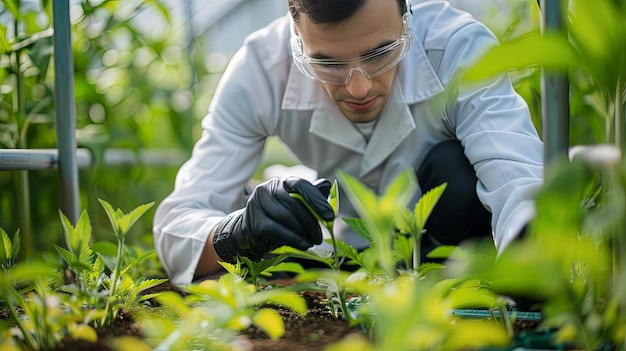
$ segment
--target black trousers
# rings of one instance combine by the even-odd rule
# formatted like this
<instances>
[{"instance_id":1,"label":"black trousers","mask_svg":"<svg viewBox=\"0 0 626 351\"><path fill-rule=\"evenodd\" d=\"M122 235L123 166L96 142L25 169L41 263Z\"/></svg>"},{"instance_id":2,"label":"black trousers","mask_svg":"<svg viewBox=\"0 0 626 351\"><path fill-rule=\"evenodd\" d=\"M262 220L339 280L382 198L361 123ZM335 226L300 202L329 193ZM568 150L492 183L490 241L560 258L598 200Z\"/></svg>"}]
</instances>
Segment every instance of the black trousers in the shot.
<instances>
[{"instance_id":1,"label":"black trousers","mask_svg":"<svg viewBox=\"0 0 626 351\"><path fill-rule=\"evenodd\" d=\"M491 214L479 200L476 191L477 178L474 169L465 155L464 150L460 142L456 140L448 140L435 145L427 154L416 174L423 193L446 182L447 186L428 219L425 225L426 231L422 239L422 257L438 245L456 245L469 239L491 237Z\"/></svg>"}]
</instances>

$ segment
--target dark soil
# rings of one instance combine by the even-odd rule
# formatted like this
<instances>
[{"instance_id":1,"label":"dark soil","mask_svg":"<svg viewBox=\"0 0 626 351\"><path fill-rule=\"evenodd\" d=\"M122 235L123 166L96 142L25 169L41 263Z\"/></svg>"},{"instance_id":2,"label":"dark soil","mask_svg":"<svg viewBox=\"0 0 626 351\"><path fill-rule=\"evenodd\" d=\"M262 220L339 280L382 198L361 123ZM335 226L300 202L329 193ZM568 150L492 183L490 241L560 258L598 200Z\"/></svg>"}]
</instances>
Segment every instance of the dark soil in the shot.
<instances>
[{"instance_id":1,"label":"dark soil","mask_svg":"<svg viewBox=\"0 0 626 351\"><path fill-rule=\"evenodd\" d=\"M242 336L248 339L247 344L251 345L251 351L280 351L284 350L313 351L322 350L330 344L338 341L347 335L353 333L361 333L360 329L349 327L347 323L332 316L323 302L323 294L315 292L303 292L301 296L305 297L309 311L304 317L282 308L275 308L283 318L285 325L285 334L278 340L272 340L263 332L253 326L243 331ZM107 345L107 341L114 337L127 336L142 338L138 325L128 315L121 315L114 324L108 327L95 328L98 335L98 343L93 343L66 337L58 347L56 351L115 351ZM153 293L161 291L180 291L168 283L164 283L146 292ZM9 320L9 316L6 308L0 306L0 319Z\"/></svg>"},{"instance_id":2,"label":"dark soil","mask_svg":"<svg viewBox=\"0 0 626 351\"><path fill-rule=\"evenodd\" d=\"M249 328L243 331L242 336L248 340L247 344L251 346L250 351L312 351L323 350L329 345L336 342L353 333L364 333L360 328L350 328L346 322L332 316L324 303L325 297L322 293L307 291L301 293L307 303L308 313L303 317L288 310L276 307L276 309L283 318L285 325L285 334L278 340L270 340L266 334L254 327ZM101 351L115 351L106 344L112 337L129 336L142 338L138 325L133 321L131 316L121 315L113 325L96 329L98 336L98 344L69 338L64 339L56 350L61 351L80 351L84 350ZM161 291L180 291L167 282L148 291L150 293ZM536 328L538 322L526 322L516 324L516 332ZM0 308L0 319L10 319L6 312L6 308ZM282 285L289 284L284 282L278 282Z\"/></svg>"}]
</instances>

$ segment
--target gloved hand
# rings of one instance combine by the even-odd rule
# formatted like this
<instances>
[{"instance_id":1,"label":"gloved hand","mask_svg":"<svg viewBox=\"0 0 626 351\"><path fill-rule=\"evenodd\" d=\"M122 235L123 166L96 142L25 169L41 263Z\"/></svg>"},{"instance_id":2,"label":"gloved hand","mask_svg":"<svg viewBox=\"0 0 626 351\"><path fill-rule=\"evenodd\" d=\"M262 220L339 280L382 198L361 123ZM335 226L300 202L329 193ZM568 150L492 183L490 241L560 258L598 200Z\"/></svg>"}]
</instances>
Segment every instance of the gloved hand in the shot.
<instances>
[{"instance_id":1,"label":"gloved hand","mask_svg":"<svg viewBox=\"0 0 626 351\"><path fill-rule=\"evenodd\" d=\"M273 178L257 186L248 199L246 207L230 214L217 226L213 239L214 248L221 259L230 262L238 255L247 257L255 261L259 260L268 252L282 245L287 245L304 251L313 245L322 243L322 236L321 229L316 219L304 205L297 199L288 195L292 193L299 193L309 205L322 219L329 221L334 219L334 211L326 200L331 188L331 183L327 180L321 179L312 184L306 180L294 177L286 178Z\"/></svg>"}]
</instances>

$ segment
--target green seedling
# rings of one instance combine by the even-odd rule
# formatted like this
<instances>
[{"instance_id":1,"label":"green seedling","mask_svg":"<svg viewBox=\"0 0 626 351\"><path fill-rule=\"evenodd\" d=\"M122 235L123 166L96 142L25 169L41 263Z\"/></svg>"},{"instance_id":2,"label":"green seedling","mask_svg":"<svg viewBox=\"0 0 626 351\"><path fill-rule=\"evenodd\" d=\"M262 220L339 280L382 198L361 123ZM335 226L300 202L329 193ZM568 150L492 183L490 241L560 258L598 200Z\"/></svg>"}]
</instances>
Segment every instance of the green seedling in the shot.
<instances>
[{"instance_id":1,"label":"green seedling","mask_svg":"<svg viewBox=\"0 0 626 351\"><path fill-rule=\"evenodd\" d=\"M3 333L0 339L0 346L22 350L49 350L54 349L65 335L69 334L76 338L90 339L95 333L90 327L79 327L80 321L59 304L59 296L52 291L53 287L61 284L60 275L56 269L40 262L31 261L13 265L0 272L0 295L4 299L9 313L15 326L10 333Z\"/></svg>"},{"instance_id":2,"label":"green seedling","mask_svg":"<svg viewBox=\"0 0 626 351\"><path fill-rule=\"evenodd\" d=\"M122 212L120 209L114 209L106 200L98 199L105 210L112 226L114 235L117 240L117 252L111 278L108 282L108 291L109 301L107 302L103 324L108 325L118 316L119 310L117 300L121 296L125 306L128 307L137 301L137 294L142 291L150 287L155 286L165 281L164 279L150 279L139 282L135 282L128 277L122 277L126 272L134 267L131 265L123 267L123 262L125 250L125 240L128 233L133 224L147 211L154 205L154 202L142 205L127 213Z\"/></svg>"},{"instance_id":3,"label":"green seedling","mask_svg":"<svg viewBox=\"0 0 626 351\"><path fill-rule=\"evenodd\" d=\"M370 287L367 298L359 309L360 314L365 320L364 325L368 326L374 344L372 350L456 350L479 349L486 347L504 347L511 341L505 329L492 321L462 320L453 316L450 311L464 303L472 303L478 301L485 304L490 304L496 301L487 299L493 295L486 294L472 285L462 285L458 291L453 291L454 281L443 280L433 275L422 277L404 274L392 281L386 281L379 285ZM355 350L349 347L345 350Z\"/></svg>"},{"instance_id":4,"label":"green seedling","mask_svg":"<svg viewBox=\"0 0 626 351\"><path fill-rule=\"evenodd\" d=\"M92 237L92 227L87 212L83 210L75 226L72 225L69 219L60 212L64 238L67 249L54 244L56 250L63 260L73 275L75 286L66 286L67 292L81 295L85 297L92 296L95 300L99 294L97 292L102 283L105 266L103 261L95 256L89 245ZM94 306L97 302L92 299L87 299L88 306Z\"/></svg>"},{"instance_id":5,"label":"green seedling","mask_svg":"<svg viewBox=\"0 0 626 351\"><path fill-rule=\"evenodd\" d=\"M5 274L17 263L17 257L20 250L21 237L18 230L13 237L13 239L10 238L4 229L0 228L0 267L4 270Z\"/></svg>"},{"instance_id":6,"label":"green seedling","mask_svg":"<svg viewBox=\"0 0 626 351\"><path fill-rule=\"evenodd\" d=\"M420 247L422 236L425 231L425 224L436 204L447 187L447 182L428 191L419 199L412 212L405 207L400 210L400 214L396 219L396 226L400 233L409 236L407 238L401 235L396 236L395 247L397 251L403 253L402 257L407 263L412 262L409 268L417 269L420 265L420 256L421 252Z\"/></svg>"},{"instance_id":7,"label":"green seedling","mask_svg":"<svg viewBox=\"0 0 626 351\"><path fill-rule=\"evenodd\" d=\"M224 267L228 273L234 274L242 277L256 286L257 288L261 285L267 284L267 281L262 276L271 276L273 272L283 272L300 273L304 271L304 269L300 264L293 262L282 262L290 256L286 255L278 255L273 257L264 259L257 262L255 262L246 257L239 256L236 263L232 264L225 262L218 262ZM245 265L245 267L241 266L242 261Z\"/></svg>"},{"instance_id":8,"label":"green seedling","mask_svg":"<svg viewBox=\"0 0 626 351\"><path fill-rule=\"evenodd\" d=\"M407 204L415 192L417 185L414 172L408 168L391 182L382 196L377 197L375 193L353 177L338 170L337 177L347 195L366 227L372 251L367 251L376 255L375 260L386 276L393 279L397 274L395 266L392 247L393 241L393 230L397 216Z\"/></svg>"},{"instance_id":9,"label":"green seedling","mask_svg":"<svg viewBox=\"0 0 626 351\"><path fill-rule=\"evenodd\" d=\"M81 308L73 309L75 313L81 316L85 323L93 323L100 326L106 326L112 324L122 310L129 312L133 309L138 307L140 302L154 296L140 293L167 280L165 279L133 279L129 273L140 262L152 254L147 252L137 257L126 255L128 249L125 244L125 238L132 224L151 207L153 203L141 206L127 214L115 209L104 200L100 200L108 215L117 241L117 246L111 243L97 243L90 246L92 229L87 211L83 211L74 227L67 218L61 213L64 235L64 239L68 249L56 245L57 251L73 274L74 284L61 286L61 291L71 294L73 298L64 299L70 308L75 304L85 304ZM133 258L125 260L125 255ZM112 274L107 275L107 268Z\"/></svg>"},{"instance_id":10,"label":"green seedling","mask_svg":"<svg viewBox=\"0 0 626 351\"><path fill-rule=\"evenodd\" d=\"M307 308L306 303L300 295L285 288L274 288L259 291L254 285L248 283L238 275L226 273L217 280L207 280L182 288L189 294L183 298L175 294L164 294L156 298L162 305L167 306L175 317L168 316L163 319L153 319L143 322L149 327L146 331L150 338L160 341L154 350L223 349L236 349L236 334L252 325L262 330L272 339L279 339L284 333L284 322L275 309L263 306L271 305L283 307L302 315L306 314ZM166 330L168 333L166 337L159 340L160 336L152 333L158 330ZM170 319L176 319L178 323L172 323Z\"/></svg>"},{"instance_id":11,"label":"green seedling","mask_svg":"<svg viewBox=\"0 0 626 351\"><path fill-rule=\"evenodd\" d=\"M329 308L331 312L335 317L339 317L337 310L341 311L341 315L351 325L357 324L353 319L349 310L346 304L346 300L350 294L344 287L345 278L346 274L341 273L341 266L342 262L340 254L347 253L354 257L358 257L355 250L350 250L346 244L337 239L334 233L334 221L325 221L313 210L302 196L298 194L293 193L289 195L296 198L303 203L316 218L328 231L330 235L330 239L333 249L333 257L329 260L317 258L321 256L313 253L303 253L298 256L304 258L313 257L314 260L329 264L332 273L327 274L322 271L317 273L311 272L303 272L298 277L298 281L314 281L323 288L329 300ZM337 181L335 180L332 185L328 198L328 202L336 215L338 211L339 203L339 199L337 191ZM314 274L313 278L309 275Z\"/></svg>"}]
</instances>

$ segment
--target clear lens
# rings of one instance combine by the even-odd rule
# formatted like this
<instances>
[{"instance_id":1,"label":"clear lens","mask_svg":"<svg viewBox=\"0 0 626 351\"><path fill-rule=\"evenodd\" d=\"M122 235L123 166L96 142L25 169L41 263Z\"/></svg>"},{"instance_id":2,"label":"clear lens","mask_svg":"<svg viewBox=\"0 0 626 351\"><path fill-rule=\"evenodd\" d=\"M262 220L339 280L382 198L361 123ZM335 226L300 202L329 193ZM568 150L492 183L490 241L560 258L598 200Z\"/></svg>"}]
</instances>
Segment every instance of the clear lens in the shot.
<instances>
[{"instance_id":1,"label":"clear lens","mask_svg":"<svg viewBox=\"0 0 626 351\"><path fill-rule=\"evenodd\" d=\"M347 84L348 80L355 67L359 67L361 72L367 73L367 78L370 79L387 71L399 62L406 52L405 48L409 45L407 41L396 42L380 50L357 61L347 62L309 62L308 65L312 73L317 79L328 83L337 84Z\"/></svg>"},{"instance_id":2,"label":"clear lens","mask_svg":"<svg viewBox=\"0 0 626 351\"><path fill-rule=\"evenodd\" d=\"M385 72L402 60L408 50L413 33L410 26L411 20L410 12L403 15L404 32L399 39L392 43L371 52L366 55L357 58L335 59L316 59L306 56L303 51L303 46L300 37L293 33L291 40L292 51L294 56L294 61L300 70L306 75L313 79L326 83L341 85L347 84L354 70L358 70L362 73L369 79L377 76Z\"/></svg>"}]
</instances>

